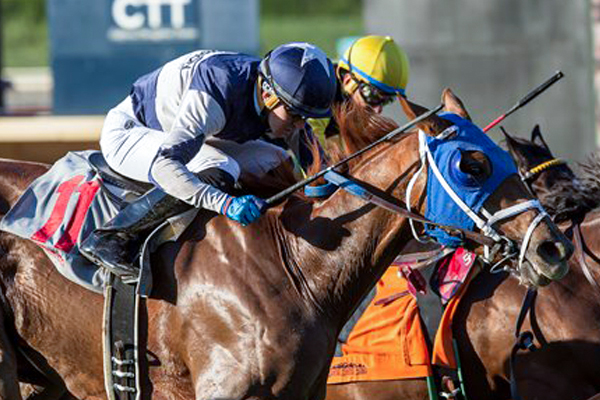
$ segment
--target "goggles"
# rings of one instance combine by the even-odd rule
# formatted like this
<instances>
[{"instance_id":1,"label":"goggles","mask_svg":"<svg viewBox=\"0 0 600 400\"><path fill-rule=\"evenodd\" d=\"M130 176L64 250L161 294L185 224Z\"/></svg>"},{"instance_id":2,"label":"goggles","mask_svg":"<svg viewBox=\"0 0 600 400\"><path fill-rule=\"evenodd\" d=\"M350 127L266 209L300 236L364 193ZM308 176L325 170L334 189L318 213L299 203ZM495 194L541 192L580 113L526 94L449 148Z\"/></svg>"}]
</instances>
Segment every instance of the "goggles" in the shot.
<instances>
[{"instance_id":1,"label":"goggles","mask_svg":"<svg viewBox=\"0 0 600 400\"><path fill-rule=\"evenodd\" d=\"M293 120L292 121L296 122L301 120L306 121L307 117L301 114L294 110L284 102L280 101L289 117Z\"/></svg>"},{"instance_id":2,"label":"goggles","mask_svg":"<svg viewBox=\"0 0 600 400\"><path fill-rule=\"evenodd\" d=\"M393 102L397 95L392 93L387 93L368 83L357 79L353 77L351 78L357 83L359 92L361 96L367 104L373 107L381 106L385 106Z\"/></svg>"}]
</instances>

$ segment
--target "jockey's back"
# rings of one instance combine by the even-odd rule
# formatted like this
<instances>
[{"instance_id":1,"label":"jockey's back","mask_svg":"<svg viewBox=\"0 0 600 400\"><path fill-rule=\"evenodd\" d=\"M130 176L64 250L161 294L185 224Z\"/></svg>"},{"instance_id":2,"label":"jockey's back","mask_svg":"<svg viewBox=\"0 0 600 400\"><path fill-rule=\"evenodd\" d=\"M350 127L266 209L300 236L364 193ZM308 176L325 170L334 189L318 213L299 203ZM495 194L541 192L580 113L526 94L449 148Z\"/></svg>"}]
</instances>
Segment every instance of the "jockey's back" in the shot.
<instances>
[{"instance_id":1,"label":"jockey's back","mask_svg":"<svg viewBox=\"0 0 600 400\"><path fill-rule=\"evenodd\" d=\"M173 134L175 130L186 139L201 134L239 142L243 142L259 138L265 131L267 126L261 121L255 102L254 92L260 59L245 54L205 50L199 50L182 56L169 62L160 68L139 78L134 84L131 93L135 114L147 127ZM198 126L197 122L203 122L209 126Z\"/></svg>"}]
</instances>

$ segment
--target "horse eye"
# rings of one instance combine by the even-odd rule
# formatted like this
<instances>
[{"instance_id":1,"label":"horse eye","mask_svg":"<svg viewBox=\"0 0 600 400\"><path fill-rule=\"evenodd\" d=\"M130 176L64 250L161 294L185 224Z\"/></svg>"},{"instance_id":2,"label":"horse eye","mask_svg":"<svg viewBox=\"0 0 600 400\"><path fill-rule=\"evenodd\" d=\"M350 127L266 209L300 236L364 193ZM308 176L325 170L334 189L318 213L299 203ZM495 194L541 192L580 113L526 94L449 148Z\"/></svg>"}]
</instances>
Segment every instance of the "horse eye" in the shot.
<instances>
[{"instance_id":1,"label":"horse eye","mask_svg":"<svg viewBox=\"0 0 600 400\"><path fill-rule=\"evenodd\" d=\"M492 175L492 168L490 160L484 153L477 151L461 151L459 166L460 171L471 176L478 184L482 184Z\"/></svg>"}]
</instances>

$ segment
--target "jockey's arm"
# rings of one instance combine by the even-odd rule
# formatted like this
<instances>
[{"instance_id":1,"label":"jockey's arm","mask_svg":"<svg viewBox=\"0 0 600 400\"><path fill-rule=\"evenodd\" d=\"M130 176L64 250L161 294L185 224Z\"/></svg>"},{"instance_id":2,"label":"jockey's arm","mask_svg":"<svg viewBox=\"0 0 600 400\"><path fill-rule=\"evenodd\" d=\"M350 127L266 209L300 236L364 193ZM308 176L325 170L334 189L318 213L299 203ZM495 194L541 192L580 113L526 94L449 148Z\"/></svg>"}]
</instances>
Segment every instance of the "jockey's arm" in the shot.
<instances>
[{"instance_id":1,"label":"jockey's arm","mask_svg":"<svg viewBox=\"0 0 600 400\"><path fill-rule=\"evenodd\" d=\"M150 168L150 179L154 184L165 192L196 207L204 208L220 213L228 195L220 190L203 182L186 167L187 163L199 152L206 138L218 133L225 125L225 117L222 109L215 99L206 93L190 89L183 98L173 123Z\"/></svg>"}]
</instances>

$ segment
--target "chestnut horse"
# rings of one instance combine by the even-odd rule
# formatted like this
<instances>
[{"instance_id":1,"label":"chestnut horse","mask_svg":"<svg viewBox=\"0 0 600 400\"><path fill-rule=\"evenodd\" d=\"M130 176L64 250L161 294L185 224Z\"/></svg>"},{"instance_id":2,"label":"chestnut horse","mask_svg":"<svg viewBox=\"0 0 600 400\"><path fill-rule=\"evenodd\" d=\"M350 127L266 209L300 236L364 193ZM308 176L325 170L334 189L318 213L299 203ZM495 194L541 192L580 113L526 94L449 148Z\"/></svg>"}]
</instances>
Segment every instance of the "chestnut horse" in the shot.
<instances>
[{"instance_id":1,"label":"chestnut horse","mask_svg":"<svg viewBox=\"0 0 600 400\"><path fill-rule=\"evenodd\" d=\"M570 259L570 271L566 277L541 289L535 307L536 337L544 342L535 341L539 348L534 352L522 352L515 362L515 376L518 392L522 399L574 400L600 397L600 360L600 252L600 211L595 210L600 204L600 164L598 156L582 166L583 176L577 177L565 162L555 159L536 126L530 141L506 135L508 148L520 171L553 218L570 226L571 221L582 221L580 228L586 250L585 259L593 281L587 279L576 256ZM465 295L454 327L466 382L466 392L471 398L510 399L509 374L509 361L511 347L515 341L514 328L525 290L514 278L483 273L473 282ZM371 400L420 399L428 397L425 382L417 380L366 382L328 386L327 400L367 399Z\"/></svg>"},{"instance_id":2,"label":"chestnut horse","mask_svg":"<svg viewBox=\"0 0 600 400\"><path fill-rule=\"evenodd\" d=\"M148 375L153 399L323 399L329 367L341 327L410 237L408 219L339 190L326 200L315 203L296 196L269 210L258 222L246 228L212 213L202 212L177 243L164 244L152 258L155 287L147 302L148 322L147 349L151 359ZM101 329L103 298L62 278L36 244L2 232L0 242L0 400L20 399L19 382L33 382L51 391L32 394L38 398L50 398L65 389L78 399L105 399L102 366ZM348 170L354 179L389 197L402 198L409 180L420 164L418 132L411 132L369 151ZM570 245L547 217L534 230L526 252L529 268L549 277L566 273L565 248ZM5 160L0 161L0 197L3 214L11 207L30 182L46 170L46 166ZM487 199L484 207L492 213L532 198L516 174L507 178ZM497 224L498 232L519 243L540 211L531 209ZM412 209L423 213L426 196L426 174L421 174L412 191ZM428 135L437 135L452 124L435 115L418 125ZM447 111L466 117L462 103L447 90L443 97ZM465 173L475 174L495 165L485 165L486 155L475 153ZM425 110L409 105L414 116Z\"/></svg>"}]
</instances>

